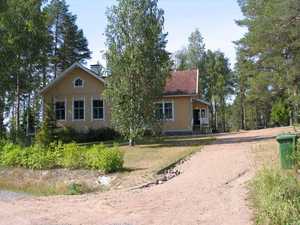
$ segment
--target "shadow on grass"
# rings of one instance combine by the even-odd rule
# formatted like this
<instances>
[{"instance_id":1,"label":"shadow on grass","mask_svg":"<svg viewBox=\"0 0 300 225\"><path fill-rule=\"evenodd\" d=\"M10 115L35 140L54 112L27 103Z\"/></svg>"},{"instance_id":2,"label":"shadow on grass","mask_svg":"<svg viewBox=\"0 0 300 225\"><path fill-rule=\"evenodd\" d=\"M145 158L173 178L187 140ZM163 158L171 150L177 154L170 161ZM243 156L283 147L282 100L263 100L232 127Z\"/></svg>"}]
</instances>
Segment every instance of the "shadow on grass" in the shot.
<instances>
[{"instance_id":1,"label":"shadow on grass","mask_svg":"<svg viewBox=\"0 0 300 225\"><path fill-rule=\"evenodd\" d=\"M217 139L217 141L213 143L216 144L226 144L243 143L259 142L262 141L271 140L275 138L275 136L253 136L251 137L242 137L222 138Z\"/></svg>"},{"instance_id":2,"label":"shadow on grass","mask_svg":"<svg viewBox=\"0 0 300 225\"><path fill-rule=\"evenodd\" d=\"M200 137L202 138L196 137L179 137L175 138L173 137L169 138L170 137L154 141L140 143L139 146L141 148L153 148L172 147L193 147L197 146L206 145L210 143L216 139L212 137Z\"/></svg>"}]
</instances>

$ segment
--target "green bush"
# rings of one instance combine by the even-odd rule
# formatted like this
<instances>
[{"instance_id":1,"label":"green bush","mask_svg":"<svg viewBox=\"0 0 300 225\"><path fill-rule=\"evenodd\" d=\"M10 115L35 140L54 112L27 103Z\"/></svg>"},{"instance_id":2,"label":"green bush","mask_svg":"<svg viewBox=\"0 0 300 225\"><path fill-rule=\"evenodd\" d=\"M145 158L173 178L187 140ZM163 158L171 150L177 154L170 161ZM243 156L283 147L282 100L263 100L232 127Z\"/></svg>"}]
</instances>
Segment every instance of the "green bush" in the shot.
<instances>
[{"instance_id":1,"label":"green bush","mask_svg":"<svg viewBox=\"0 0 300 225\"><path fill-rule=\"evenodd\" d=\"M70 144L66 144L64 145L62 162L62 166L65 168L77 169L83 167L84 165L84 161L85 161L83 149L79 147L76 143L72 143Z\"/></svg>"},{"instance_id":2,"label":"green bush","mask_svg":"<svg viewBox=\"0 0 300 225\"><path fill-rule=\"evenodd\" d=\"M42 150L39 145L34 145L36 146L29 147L24 149L20 160L21 161L20 166L27 168L34 169L39 169L48 168L47 166L48 164L46 156L47 152Z\"/></svg>"},{"instance_id":3,"label":"green bush","mask_svg":"<svg viewBox=\"0 0 300 225\"><path fill-rule=\"evenodd\" d=\"M120 138L120 134L114 130L110 128L90 129L86 132L79 132L72 128L66 127L64 128L60 128L55 130L55 137L56 139L65 143L75 142L80 143L97 142L101 142L115 139Z\"/></svg>"},{"instance_id":4,"label":"green bush","mask_svg":"<svg viewBox=\"0 0 300 225\"><path fill-rule=\"evenodd\" d=\"M69 186L68 184L68 189L67 194L70 195L79 195L81 194L90 192L91 190L88 186L84 184L72 183Z\"/></svg>"},{"instance_id":5,"label":"green bush","mask_svg":"<svg viewBox=\"0 0 300 225\"><path fill-rule=\"evenodd\" d=\"M0 162L2 166L20 166L22 157L22 149L20 146L12 144L13 143L8 143L3 146L0 159Z\"/></svg>"},{"instance_id":6,"label":"green bush","mask_svg":"<svg viewBox=\"0 0 300 225\"><path fill-rule=\"evenodd\" d=\"M80 147L77 143L65 144L59 143L50 143L47 148L43 145L36 144L32 146L23 148L21 146L9 143L4 144L0 153L0 165L8 167L21 167L33 169L49 169L62 167L63 168L77 169L82 168L97 169L107 173L111 172L115 172L121 169L123 165L123 155L116 147L112 148L105 147L104 145L95 145L91 147Z\"/></svg>"},{"instance_id":7,"label":"green bush","mask_svg":"<svg viewBox=\"0 0 300 225\"><path fill-rule=\"evenodd\" d=\"M285 104L281 99L274 104L273 105L271 113L271 118L272 122L276 125L281 125L279 126L285 125L285 126L289 124L289 109L287 104Z\"/></svg>"},{"instance_id":8,"label":"green bush","mask_svg":"<svg viewBox=\"0 0 300 225\"><path fill-rule=\"evenodd\" d=\"M124 160L123 159L123 155L118 149L114 147L115 148L105 148L100 151L99 159L99 169L104 172L106 173L110 173L118 171L122 169L123 167Z\"/></svg>"},{"instance_id":9,"label":"green bush","mask_svg":"<svg viewBox=\"0 0 300 225\"><path fill-rule=\"evenodd\" d=\"M98 169L106 173L109 173L118 171L122 169L124 160L123 159L123 155L116 147L112 148L108 148L103 145L95 145L89 149L86 154L86 164L88 168L94 169Z\"/></svg>"},{"instance_id":10,"label":"green bush","mask_svg":"<svg viewBox=\"0 0 300 225\"><path fill-rule=\"evenodd\" d=\"M292 175L287 175L283 174L279 171L269 170L265 169L257 175L251 185L253 195L254 205L256 208L256 223L263 225L267 224L272 225L293 225L300 224L300 185L298 180Z\"/></svg>"}]
</instances>

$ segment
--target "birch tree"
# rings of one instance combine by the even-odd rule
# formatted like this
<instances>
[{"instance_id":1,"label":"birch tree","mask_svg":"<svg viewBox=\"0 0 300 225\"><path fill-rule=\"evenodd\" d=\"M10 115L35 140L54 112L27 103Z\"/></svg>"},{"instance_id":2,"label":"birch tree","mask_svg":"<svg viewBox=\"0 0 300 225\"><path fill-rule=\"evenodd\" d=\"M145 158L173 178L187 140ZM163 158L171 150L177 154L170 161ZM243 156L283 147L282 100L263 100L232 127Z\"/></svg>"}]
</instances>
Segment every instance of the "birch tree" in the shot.
<instances>
[{"instance_id":1,"label":"birch tree","mask_svg":"<svg viewBox=\"0 0 300 225\"><path fill-rule=\"evenodd\" d=\"M155 102L160 99L170 67L169 53L166 51L167 35L164 31L164 11L158 7L158 0L118 0L116 5L109 9L107 13L108 24L106 29L107 47L108 48L106 53L108 70L110 74L106 91L106 96L111 104L112 116L112 122L115 128L125 136L129 141L130 145L133 145L136 138L143 134L146 128L151 128L155 121Z\"/></svg>"}]
</instances>

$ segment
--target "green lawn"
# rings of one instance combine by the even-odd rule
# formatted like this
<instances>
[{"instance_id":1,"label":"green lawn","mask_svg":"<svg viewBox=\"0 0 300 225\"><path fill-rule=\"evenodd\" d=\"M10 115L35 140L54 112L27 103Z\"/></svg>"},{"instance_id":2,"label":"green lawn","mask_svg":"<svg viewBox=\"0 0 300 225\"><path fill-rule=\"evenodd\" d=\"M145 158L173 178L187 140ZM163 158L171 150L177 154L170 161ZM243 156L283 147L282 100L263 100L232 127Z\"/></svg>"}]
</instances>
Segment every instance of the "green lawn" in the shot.
<instances>
[{"instance_id":1,"label":"green lawn","mask_svg":"<svg viewBox=\"0 0 300 225\"><path fill-rule=\"evenodd\" d=\"M118 174L114 187L115 188L120 188L136 186L152 181L157 177L157 173L178 161L198 151L200 151L202 146L209 143L215 139L212 137L188 136L171 136L173 137L153 138L139 141L137 145L133 147L123 145L119 147L124 153L124 162L125 172Z\"/></svg>"}]
</instances>

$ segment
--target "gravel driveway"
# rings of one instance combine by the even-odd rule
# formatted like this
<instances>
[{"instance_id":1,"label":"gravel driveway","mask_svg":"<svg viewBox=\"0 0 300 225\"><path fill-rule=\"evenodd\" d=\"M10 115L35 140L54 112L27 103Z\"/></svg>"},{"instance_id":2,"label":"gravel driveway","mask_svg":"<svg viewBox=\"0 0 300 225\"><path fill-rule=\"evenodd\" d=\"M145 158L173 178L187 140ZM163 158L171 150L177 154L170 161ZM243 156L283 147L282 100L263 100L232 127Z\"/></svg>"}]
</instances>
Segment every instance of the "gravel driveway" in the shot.
<instances>
[{"instance_id":1,"label":"gravel driveway","mask_svg":"<svg viewBox=\"0 0 300 225\"><path fill-rule=\"evenodd\" d=\"M0 224L7 225L11 224L22 225L67 225L71 224L94 225L180 225L198 225L202 224L211 225L245 225L252 224L251 217L251 211L247 205L247 189L246 184L253 175L255 171L251 147L253 143L273 138L276 134L286 131L291 128L276 128L256 131L244 132L236 134L220 135L213 144L205 146L201 152L197 153L183 165L184 173L163 184L146 189L130 191L124 190L79 196L67 196L45 197L40 198L28 197L12 201L0 201Z\"/></svg>"}]
</instances>

